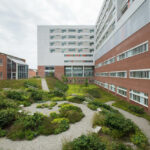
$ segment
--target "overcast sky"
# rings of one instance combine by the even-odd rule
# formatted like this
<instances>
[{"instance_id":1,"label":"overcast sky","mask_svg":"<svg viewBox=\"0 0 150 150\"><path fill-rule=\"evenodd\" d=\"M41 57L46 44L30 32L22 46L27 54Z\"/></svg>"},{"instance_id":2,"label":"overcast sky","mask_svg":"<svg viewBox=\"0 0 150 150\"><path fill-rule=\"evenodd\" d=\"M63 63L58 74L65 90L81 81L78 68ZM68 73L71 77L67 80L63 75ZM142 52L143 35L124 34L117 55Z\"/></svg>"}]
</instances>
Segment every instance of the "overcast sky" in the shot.
<instances>
[{"instance_id":1,"label":"overcast sky","mask_svg":"<svg viewBox=\"0 0 150 150\"><path fill-rule=\"evenodd\" d=\"M96 21L103 2L103 0L0 0L0 52L6 53L26 59L28 64L29 64L30 68L37 68L37 25L91 25L95 24Z\"/></svg>"}]
</instances>

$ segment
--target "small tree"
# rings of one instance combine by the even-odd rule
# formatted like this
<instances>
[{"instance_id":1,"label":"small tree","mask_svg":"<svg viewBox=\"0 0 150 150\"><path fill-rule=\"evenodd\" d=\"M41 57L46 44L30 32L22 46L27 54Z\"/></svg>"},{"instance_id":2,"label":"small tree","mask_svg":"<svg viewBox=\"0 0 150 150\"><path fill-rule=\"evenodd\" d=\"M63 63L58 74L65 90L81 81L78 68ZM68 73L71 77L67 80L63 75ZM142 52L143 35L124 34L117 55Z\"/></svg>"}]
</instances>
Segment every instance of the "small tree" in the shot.
<instances>
[{"instance_id":1,"label":"small tree","mask_svg":"<svg viewBox=\"0 0 150 150\"><path fill-rule=\"evenodd\" d=\"M66 76L62 75L62 80L65 84L66 83L68 82L68 78Z\"/></svg>"},{"instance_id":2,"label":"small tree","mask_svg":"<svg viewBox=\"0 0 150 150\"><path fill-rule=\"evenodd\" d=\"M89 84L88 82L88 79L86 77L84 84L87 88Z\"/></svg>"}]
</instances>

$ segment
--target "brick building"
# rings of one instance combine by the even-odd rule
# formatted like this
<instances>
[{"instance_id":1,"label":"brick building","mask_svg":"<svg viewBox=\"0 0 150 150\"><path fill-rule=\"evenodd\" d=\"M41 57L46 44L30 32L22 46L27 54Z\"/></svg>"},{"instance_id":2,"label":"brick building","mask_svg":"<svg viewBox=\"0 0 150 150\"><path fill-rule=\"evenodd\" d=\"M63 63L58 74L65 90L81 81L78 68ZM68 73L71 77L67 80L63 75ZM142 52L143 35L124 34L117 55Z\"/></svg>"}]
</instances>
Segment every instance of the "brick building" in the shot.
<instances>
[{"instance_id":1,"label":"brick building","mask_svg":"<svg viewBox=\"0 0 150 150\"><path fill-rule=\"evenodd\" d=\"M25 62L25 60L17 57L2 53L0 53L0 80L15 79L21 79L28 78L28 66Z\"/></svg>"}]
</instances>

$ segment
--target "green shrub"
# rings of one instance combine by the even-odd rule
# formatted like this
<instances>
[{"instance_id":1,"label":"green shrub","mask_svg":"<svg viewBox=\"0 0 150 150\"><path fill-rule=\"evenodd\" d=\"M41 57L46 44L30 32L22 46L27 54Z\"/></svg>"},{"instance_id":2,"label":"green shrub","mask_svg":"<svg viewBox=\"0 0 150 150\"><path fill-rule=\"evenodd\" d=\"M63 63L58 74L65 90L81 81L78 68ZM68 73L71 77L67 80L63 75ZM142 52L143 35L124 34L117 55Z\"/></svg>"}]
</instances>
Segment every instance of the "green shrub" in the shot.
<instances>
[{"instance_id":1,"label":"green shrub","mask_svg":"<svg viewBox=\"0 0 150 150\"><path fill-rule=\"evenodd\" d=\"M64 101L66 99L63 97L53 97L52 96L51 101Z\"/></svg>"},{"instance_id":2,"label":"green shrub","mask_svg":"<svg viewBox=\"0 0 150 150\"><path fill-rule=\"evenodd\" d=\"M125 136L130 135L130 134L135 132L135 126L133 122L130 121L132 120L126 119L121 115L116 113L108 112L106 113L105 114L105 125L110 128L115 130L120 131L118 132L122 134L120 135L121 137Z\"/></svg>"},{"instance_id":3,"label":"green shrub","mask_svg":"<svg viewBox=\"0 0 150 150\"><path fill-rule=\"evenodd\" d=\"M43 92L40 90L32 90L31 93L31 97L34 101L38 101L42 100L43 96Z\"/></svg>"},{"instance_id":4,"label":"green shrub","mask_svg":"<svg viewBox=\"0 0 150 150\"><path fill-rule=\"evenodd\" d=\"M85 87L88 87L89 83L88 84L88 79L86 77L84 84Z\"/></svg>"},{"instance_id":5,"label":"green shrub","mask_svg":"<svg viewBox=\"0 0 150 150\"><path fill-rule=\"evenodd\" d=\"M55 88L61 91L66 92L68 89L68 85L59 80L56 80L55 84Z\"/></svg>"},{"instance_id":6,"label":"green shrub","mask_svg":"<svg viewBox=\"0 0 150 150\"><path fill-rule=\"evenodd\" d=\"M47 104L39 104L38 103L37 108L49 108L49 105Z\"/></svg>"},{"instance_id":7,"label":"green shrub","mask_svg":"<svg viewBox=\"0 0 150 150\"><path fill-rule=\"evenodd\" d=\"M67 99L69 102L78 103L83 103L81 102L85 101L85 97L83 96L71 96L67 97Z\"/></svg>"},{"instance_id":8,"label":"green shrub","mask_svg":"<svg viewBox=\"0 0 150 150\"><path fill-rule=\"evenodd\" d=\"M92 89L88 89L86 92L95 98L101 98L101 96L98 88L94 88Z\"/></svg>"},{"instance_id":9,"label":"green shrub","mask_svg":"<svg viewBox=\"0 0 150 150\"><path fill-rule=\"evenodd\" d=\"M93 127L98 126L103 126L105 123L105 116L101 113L95 113L93 119Z\"/></svg>"},{"instance_id":10,"label":"green shrub","mask_svg":"<svg viewBox=\"0 0 150 150\"><path fill-rule=\"evenodd\" d=\"M90 103L87 104L89 105L87 105L89 109L93 110L97 110L98 107L97 106Z\"/></svg>"},{"instance_id":11,"label":"green shrub","mask_svg":"<svg viewBox=\"0 0 150 150\"><path fill-rule=\"evenodd\" d=\"M111 130L107 127L103 126L101 132L102 130L102 133L109 135L111 134Z\"/></svg>"},{"instance_id":12,"label":"green shrub","mask_svg":"<svg viewBox=\"0 0 150 150\"><path fill-rule=\"evenodd\" d=\"M17 102L12 101L14 100L10 100L2 99L4 100L0 100L0 109L14 108L17 108L18 107L16 103Z\"/></svg>"},{"instance_id":13,"label":"green shrub","mask_svg":"<svg viewBox=\"0 0 150 150\"><path fill-rule=\"evenodd\" d=\"M148 141L147 137L139 130L136 130L136 133L131 136L131 141L136 145L141 146L139 147L143 148L147 145Z\"/></svg>"},{"instance_id":14,"label":"green shrub","mask_svg":"<svg viewBox=\"0 0 150 150\"><path fill-rule=\"evenodd\" d=\"M50 91L50 94L56 97L63 97L64 96L64 92L57 89L56 89L52 91Z\"/></svg>"},{"instance_id":15,"label":"green shrub","mask_svg":"<svg viewBox=\"0 0 150 150\"><path fill-rule=\"evenodd\" d=\"M17 111L11 108L7 109L0 110L0 128L4 128L11 125L13 122L14 120L15 122L17 112L15 112Z\"/></svg>"},{"instance_id":16,"label":"green shrub","mask_svg":"<svg viewBox=\"0 0 150 150\"><path fill-rule=\"evenodd\" d=\"M63 145L63 150L106 150L106 147L104 143L102 143L98 135L96 134L91 134L89 135L83 135L75 139L71 142L69 142Z\"/></svg>"},{"instance_id":17,"label":"green shrub","mask_svg":"<svg viewBox=\"0 0 150 150\"><path fill-rule=\"evenodd\" d=\"M55 125L54 134L58 134L62 132L67 130L69 127L69 120L65 118L57 118L53 120L52 123L53 124Z\"/></svg>"},{"instance_id":18,"label":"green shrub","mask_svg":"<svg viewBox=\"0 0 150 150\"><path fill-rule=\"evenodd\" d=\"M0 127L0 137L5 137L6 135L6 130L2 130Z\"/></svg>"},{"instance_id":19,"label":"green shrub","mask_svg":"<svg viewBox=\"0 0 150 150\"><path fill-rule=\"evenodd\" d=\"M21 91L10 91L10 90L6 92L6 96L11 99L22 101L29 99L28 98L28 96L26 96L25 92Z\"/></svg>"},{"instance_id":20,"label":"green shrub","mask_svg":"<svg viewBox=\"0 0 150 150\"><path fill-rule=\"evenodd\" d=\"M28 88L31 87L38 88L38 87L37 83L36 83L32 81L29 80L24 82L24 87Z\"/></svg>"},{"instance_id":21,"label":"green shrub","mask_svg":"<svg viewBox=\"0 0 150 150\"><path fill-rule=\"evenodd\" d=\"M128 108L129 110L138 114L144 114L144 108L138 106L130 105Z\"/></svg>"},{"instance_id":22,"label":"green shrub","mask_svg":"<svg viewBox=\"0 0 150 150\"><path fill-rule=\"evenodd\" d=\"M114 145L112 150L132 150L132 148L121 143L116 144Z\"/></svg>"},{"instance_id":23,"label":"green shrub","mask_svg":"<svg viewBox=\"0 0 150 150\"><path fill-rule=\"evenodd\" d=\"M49 105L49 109L51 109L58 104L56 103L58 102L51 102Z\"/></svg>"},{"instance_id":24,"label":"green shrub","mask_svg":"<svg viewBox=\"0 0 150 150\"><path fill-rule=\"evenodd\" d=\"M58 114L55 112L51 112L50 115L51 118L54 119L61 117L60 116L60 114Z\"/></svg>"},{"instance_id":25,"label":"green shrub","mask_svg":"<svg viewBox=\"0 0 150 150\"><path fill-rule=\"evenodd\" d=\"M33 131L29 129L30 130L26 130L25 133L25 139L30 140L31 140L37 136L38 134L38 132L34 131Z\"/></svg>"},{"instance_id":26,"label":"green shrub","mask_svg":"<svg viewBox=\"0 0 150 150\"><path fill-rule=\"evenodd\" d=\"M83 112L82 112L81 108L78 107L71 104L65 104L67 103L59 105L60 109L59 108L60 116L61 116L69 119L70 123L74 123L80 121L84 116Z\"/></svg>"}]
</instances>

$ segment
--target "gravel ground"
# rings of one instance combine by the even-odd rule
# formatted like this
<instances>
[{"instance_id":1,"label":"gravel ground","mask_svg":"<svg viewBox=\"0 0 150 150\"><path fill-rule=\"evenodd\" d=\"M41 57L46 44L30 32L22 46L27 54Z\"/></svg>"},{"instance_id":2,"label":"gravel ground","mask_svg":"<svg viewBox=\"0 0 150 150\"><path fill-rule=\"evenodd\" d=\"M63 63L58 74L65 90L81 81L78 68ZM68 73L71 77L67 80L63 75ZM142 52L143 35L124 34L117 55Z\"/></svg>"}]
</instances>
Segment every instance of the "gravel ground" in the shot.
<instances>
[{"instance_id":1,"label":"gravel ground","mask_svg":"<svg viewBox=\"0 0 150 150\"><path fill-rule=\"evenodd\" d=\"M85 115L85 116L80 122L70 125L70 129L62 133L57 135L43 136L39 136L35 139L31 141L12 141L8 139L4 138L0 138L0 150L61 150L62 146L62 142L65 140L71 140L83 134L87 134L88 132L92 131L92 119L95 112L87 108L87 106L82 104L73 104L80 107ZM37 109L36 106L38 104L34 104L29 107L24 108L24 110L29 111L31 111L31 113L37 112L37 111L42 113L46 115L50 115L48 114L52 111L58 111L58 105L54 106L52 110L44 109ZM59 102L59 104L63 103L65 102ZM46 102L49 103L51 102Z\"/></svg>"},{"instance_id":2,"label":"gravel ground","mask_svg":"<svg viewBox=\"0 0 150 150\"><path fill-rule=\"evenodd\" d=\"M150 144L150 126L149 122L145 119L141 117L136 116L128 112L113 106L111 105L115 102L113 101L105 103L111 106L115 109L116 109L121 113L127 118L132 120L143 132L147 137L149 141Z\"/></svg>"},{"instance_id":3,"label":"gravel ground","mask_svg":"<svg viewBox=\"0 0 150 150\"><path fill-rule=\"evenodd\" d=\"M49 90L46 80L43 78L41 81L42 89L45 91L49 92Z\"/></svg>"}]
</instances>

